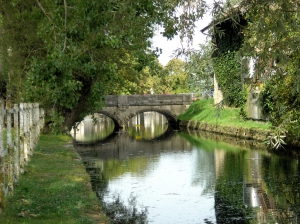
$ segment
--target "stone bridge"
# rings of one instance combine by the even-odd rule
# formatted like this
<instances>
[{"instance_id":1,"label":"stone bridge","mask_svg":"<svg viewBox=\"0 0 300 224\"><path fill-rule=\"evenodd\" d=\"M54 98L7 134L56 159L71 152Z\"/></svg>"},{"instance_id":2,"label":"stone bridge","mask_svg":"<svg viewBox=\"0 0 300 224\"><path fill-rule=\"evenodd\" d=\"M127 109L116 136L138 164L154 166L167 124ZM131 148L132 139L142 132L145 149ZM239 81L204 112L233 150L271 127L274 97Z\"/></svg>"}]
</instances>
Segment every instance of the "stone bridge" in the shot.
<instances>
[{"instance_id":1,"label":"stone bridge","mask_svg":"<svg viewBox=\"0 0 300 224\"><path fill-rule=\"evenodd\" d=\"M103 114L111 118L114 122L117 128L124 128L127 126L129 119L140 113L154 111L163 114L167 119L170 125L177 124L177 119L178 115L184 112L188 108L191 103L192 99L191 95L187 94L163 95L153 94L155 95L125 95L121 96L113 95L108 95L106 98L106 105L101 111L95 112L98 113Z\"/></svg>"}]
</instances>

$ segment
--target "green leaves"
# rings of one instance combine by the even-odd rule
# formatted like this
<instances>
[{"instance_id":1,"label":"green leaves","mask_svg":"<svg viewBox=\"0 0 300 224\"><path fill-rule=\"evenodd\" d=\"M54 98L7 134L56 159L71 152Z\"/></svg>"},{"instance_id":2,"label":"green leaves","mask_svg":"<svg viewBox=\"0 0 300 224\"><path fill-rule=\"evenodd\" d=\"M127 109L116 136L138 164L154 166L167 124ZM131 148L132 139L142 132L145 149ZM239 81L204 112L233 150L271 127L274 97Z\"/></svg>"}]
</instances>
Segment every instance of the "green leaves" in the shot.
<instances>
[{"instance_id":1,"label":"green leaves","mask_svg":"<svg viewBox=\"0 0 300 224\"><path fill-rule=\"evenodd\" d=\"M206 44L208 45L200 45L200 49L201 50L192 52L186 65L186 70L189 75L188 79L190 91L193 92L203 93L205 91L211 91L212 88L213 90L213 76L214 72L213 67L211 55L212 55L212 45Z\"/></svg>"},{"instance_id":2,"label":"green leaves","mask_svg":"<svg viewBox=\"0 0 300 224\"><path fill-rule=\"evenodd\" d=\"M286 143L284 140L286 137L287 130L284 130L286 129L280 127L276 127L273 132L268 135L264 142L270 149L276 149L285 148L282 146L287 144Z\"/></svg>"},{"instance_id":3,"label":"green leaves","mask_svg":"<svg viewBox=\"0 0 300 224\"><path fill-rule=\"evenodd\" d=\"M166 90L173 94L184 93L189 92L189 89L187 81L188 75L185 70L185 62L179 59L172 59L164 68L164 69L162 73L164 77L165 84L168 88Z\"/></svg>"},{"instance_id":4,"label":"green leaves","mask_svg":"<svg viewBox=\"0 0 300 224\"><path fill-rule=\"evenodd\" d=\"M9 1L0 0L0 14L4 20L1 29L1 53L6 56L1 58L7 90L5 94L12 94L16 101L39 101L46 110L51 126L63 130L65 125L69 130L74 123L78 121L85 115L101 108L104 96L110 93L120 94L147 93L152 86L161 86L156 90L163 93L162 80L159 76L161 68L150 49L153 36L157 25L165 26L165 34L170 38L181 31L183 37L191 37L194 27L193 22L202 16L205 9L204 1L196 0L191 2L151 0L93 0L89 1L79 0L55 1L48 0L42 1L19 0ZM184 74L178 78L175 85L177 89L175 92L181 92L186 90ZM178 15L178 6L184 7L183 16ZM10 49L11 54L5 53ZM16 80L15 84L10 80ZM129 54L129 59L125 57Z\"/></svg>"},{"instance_id":5,"label":"green leaves","mask_svg":"<svg viewBox=\"0 0 300 224\"><path fill-rule=\"evenodd\" d=\"M241 65L236 52L232 52L228 51L227 53L223 53L220 57L214 58L214 65L213 63L215 73L217 77L218 82L222 89L224 96L224 100L227 106L239 107L245 103L245 95L242 87L241 78Z\"/></svg>"}]
</instances>

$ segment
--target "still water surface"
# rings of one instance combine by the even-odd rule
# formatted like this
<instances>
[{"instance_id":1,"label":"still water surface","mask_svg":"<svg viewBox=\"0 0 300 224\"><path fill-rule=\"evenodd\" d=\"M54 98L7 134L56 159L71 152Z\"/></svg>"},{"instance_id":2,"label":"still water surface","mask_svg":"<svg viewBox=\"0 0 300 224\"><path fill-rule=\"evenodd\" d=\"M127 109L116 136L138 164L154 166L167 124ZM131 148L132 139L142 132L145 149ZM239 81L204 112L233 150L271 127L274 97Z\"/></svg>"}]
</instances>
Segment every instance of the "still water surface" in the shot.
<instances>
[{"instance_id":1,"label":"still water surface","mask_svg":"<svg viewBox=\"0 0 300 224\"><path fill-rule=\"evenodd\" d=\"M178 132L171 129L162 115L155 113L144 113L130 121L126 132L113 133L113 126L110 120L104 119L95 126L89 120L80 126L76 138L79 144L75 145L82 158L92 179L93 188L108 211L113 217L113 223L129 223L128 216L135 212L136 223L270 223L298 223L300 215L300 190L299 162L295 159L281 157L270 154L262 150L256 150L239 144L230 144L220 140L216 141L203 137L204 133L196 132ZM95 130L102 130L102 134L97 134L98 138L92 138L93 144L80 144L87 143L86 138L91 139L91 133L95 133ZM112 206L120 210L112 212ZM231 143L238 143L238 141L231 139Z\"/></svg>"}]
</instances>

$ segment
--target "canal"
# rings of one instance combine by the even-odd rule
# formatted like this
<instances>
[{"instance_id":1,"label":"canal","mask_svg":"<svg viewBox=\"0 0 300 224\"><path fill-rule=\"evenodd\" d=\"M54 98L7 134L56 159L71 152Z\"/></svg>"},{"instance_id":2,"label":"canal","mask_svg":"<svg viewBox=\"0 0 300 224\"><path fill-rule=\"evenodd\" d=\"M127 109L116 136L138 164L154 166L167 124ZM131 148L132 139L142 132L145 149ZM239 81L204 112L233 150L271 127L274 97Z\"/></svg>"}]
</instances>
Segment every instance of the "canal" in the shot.
<instances>
[{"instance_id":1,"label":"canal","mask_svg":"<svg viewBox=\"0 0 300 224\"><path fill-rule=\"evenodd\" d=\"M300 218L300 168L298 160L271 154L261 149L260 145L254 142L247 142L235 139L223 139L196 131L182 131L174 130L168 126L166 119L160 114L152 112L141 114L130 120L126 131L114 132L113 122L108 118L96 114L97 124L91 118L87 118L79 125L75 136L73 131L74 144L82 159L91 178L93 188L103 205L104 210L111 217L112 223L179 223L284 223L298 223Z\"/></svg>"}]
</instances>

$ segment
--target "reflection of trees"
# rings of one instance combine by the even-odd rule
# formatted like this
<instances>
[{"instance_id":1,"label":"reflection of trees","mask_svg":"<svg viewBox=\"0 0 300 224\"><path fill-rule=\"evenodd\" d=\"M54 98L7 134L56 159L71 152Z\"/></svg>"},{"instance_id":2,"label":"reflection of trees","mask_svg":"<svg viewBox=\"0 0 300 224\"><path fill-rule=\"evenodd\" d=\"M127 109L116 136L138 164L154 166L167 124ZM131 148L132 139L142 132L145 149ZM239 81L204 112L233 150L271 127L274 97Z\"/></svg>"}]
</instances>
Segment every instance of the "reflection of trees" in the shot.
<instances>
[{"instance_id":1,"label":"reflection of trees","mask_svg":"<svg viewBox=\"0 0 300 224\"><path fill-rule=\"evenodd\" d=\"M91 116L87 116L84 120L80 122L76 129L74 128L72 129L70 133L73 137L74 141L84 143L94 143L103 139L104 139L111 134L112 134L115 128L114 124L112 120L106 116L101 115L103 116L97 115L95 113L95 119L97 120L93 120Z\"/></svg>"},{"instance_id":2,"label":"reflection of trees","mask_svg":"<svg viewBox=\"0 0 300 224\"><path fill-rule=\"evenodd\" d=\"M247 223L249 218L249 210L244 206L243 195L243 181L245 161L246 151L232 152L228 151L225 155L223 162L222 172L219 172L219 175L217 177L215 189L215 206L216 218L218 223Z\"/></svg>"},{"instance_id":3,"label":"reflection of trees","mask_svg":"<svg viewBox=\"0 0 300 224\"><path fill-rule=\"evenodd\" d=\"M103 204L103 209L108 217L110 218L110 222L114 224L142 224L147 223L147 209L142 210L141 212L138 211L136 207L136 202L134 196L133 198L129 198L129 206L125 206L123 200L122 202L119 196L118 196L111 202L107 202Z\"/></svg>"},{"instance_id":4,"label":"reflection of trees","mask_svg":"<svg viewBox=\"0 0 300 224\"><path fill-rule=\"evenodd\" d=\"M273 155L272 157L263 156L263 163L264 173L263 171L265 185L269 195L273 198L274 202L276 205L276 210L268 210L268 220L275 220L280 223L297 223L300 217L300 208L299 191L300 187L299 170L299 164L298 160L293 160L289 158L284 158Z\"/></svg>"},{"instance_id":5,"label":"reflection of trees","mask_svg":"<svg viewBox=\"0 0 300 224\"><path fill-rule=\"evenodd\" d=\"M91 182L93 190L95 191L102 204L102 207L105 213L110 220L110 223L116 224L143 223L147 223L147 210L143 209L142 211L138 211L136 207L136 201L134 197L130 197L128 200L129 204L127 207L125 204L120 198L118 194L112 201L105 201L104 196L107 190L108 185L108 181L111 177L110 176L109 168L107 166L112 164L105 164L106 162L102 160L92 160L84 162L86 169L89 174L91 178ZM140 168L134 166L130 166L130 168L135 170ZM113 165L113 167L121 167L119 166Z\"/></svg>"},{"instance_id":6,"label":"reflection of trees","mask_svg":"<svg viewBox=\"0 0 300 224\"><path fill-rule=\"evenodd\" d=\"M213 141L190 135L183 133L178 133L183 137L189 140L188 144L174 137L167 139L166 144L163 140L157 141L136 141L130 137L124 132L117 135L105 143L96 145L88 149L88 146L83 150L86 156L93 156L98 157L94 160L90 160L87 164L87 170L91 174L92 184L100 199L107 193L108 179L113 179L128 173L135 173L142 176L145 171L150 170L158 157L154 156L163 150L172 149L176 146L183 144L181 148L190 150L192 145L197 146L197 156L195 162L195 173L192 180L193 185L204 186L203 194L215 192L215 211L217 223L296 223L300 216L300 210L299 193L300 191L299 162L288 158L284 158L257 151L230 145L225 143ZM124 204L116 197L112 204L108 205L109 209L117 207L126 214L137 214L133 207L124 209ZM140 219L144 213L139 213ZM102 161L98 158L106 159Z\"/></svg>"},{"instance_id":7,"label":"reflection of trees","mask_svg":"<svg viewBox=\"0 0 300 224\"><path fill-rule=\"evenodd\" d=\"M300 216L300 179L299 172L300 168L298 160L294 160L264 153L262 151L246 150L223 143L205 139L197 132L190 132L189 135L182 133L180 135L186 138L193 144L206 150L214 152L215 162L216 188L215 186L215 202L216 216L219 223L245 223L249 222L270 223L297 223ZM217 138L221 140L221 135ZM219 148L223 150L215 150Z\"/></svg>"},{"instance_id":8,"label":"reflection of trees","mask_svg":"<svg viewBox=\"0 0 300 224\"><path fill-rule=\"evenodd\" d=\"M156 112L146 112L139 114L130 119L129 123L128 124L128 131L129 135L139 140L149 140L157 138L157 137L162 135L168 128L167 120L163 115Z\"/></svg>"},{"instance_id":9,"label":"reflection of trees","mask_svg":"<svg viewBox=\"0 0 300 224\"><path fill-rule=\"evenodd\" d=\"M215 175L211 175L215 173L214 167L214 163L213 152L210 152L203 150L198 149L196 152L197 152L197 156L195 162L195 174L193 175L192 184L196 186L200 185L204 188L203 193L204 194L210 194L214 192L215 182Z\"/></svg>"},{"instance_id":10,"label":"reflection of trees","mask_svg":"<svg viewBox=\"0 0 300 224\"><path fill-rule=\"evenodd\" d=\"M260 152L254 151L249 151L231 152L227 151L223 161L222 172L217 175L215 199L216 218L219 223L246 223L250 222L267 223L296 223L299 218L300 205L299 200L299 166L298 161L294 160L281 158L274 155L265 155Z\"/></svg>"}]
</instances>

